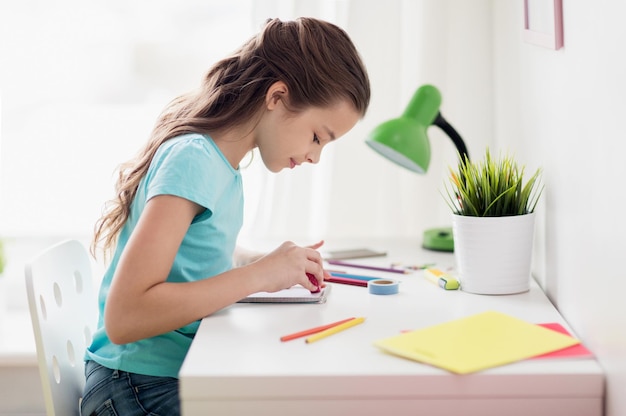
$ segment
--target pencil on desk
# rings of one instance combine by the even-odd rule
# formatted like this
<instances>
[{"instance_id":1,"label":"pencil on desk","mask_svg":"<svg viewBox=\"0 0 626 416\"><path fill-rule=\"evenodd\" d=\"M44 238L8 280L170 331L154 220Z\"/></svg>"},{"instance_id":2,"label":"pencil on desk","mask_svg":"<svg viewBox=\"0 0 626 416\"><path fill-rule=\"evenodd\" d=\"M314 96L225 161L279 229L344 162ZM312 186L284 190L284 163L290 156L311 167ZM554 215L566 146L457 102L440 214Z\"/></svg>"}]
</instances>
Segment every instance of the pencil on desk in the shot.
<instances>
[{"instance_id":1,"label":"pencil on desk","mask_svg":"<svg viewBox=\"0 0 626 416\"><path fill-rule=\"evenodd\" d=\"M348 321L344 323L315 334L305 339L305 343L312 343L352 327L362 323L366 319L363 317L358 317L360 318L355 318Z\"/></svg>"},{"instance_id":2,"label":"pencil on desk","mask_svg":"<svg viewBox=\"0 0 626 416\"><path fill-rule=\"evenodd\" d=\"M368 280L352 279L353 278L337 277L332 275L329 277L325 278L325 281L333 283L339 283L357 286L366 287L367 287Z\"/></svg>"},{"instance_id":3,"label":"pencil on desk","mask_svg":"<svg viewBox=\"0 0 626 416\"><path fill-rule=\"evenodd\" d=\"M344 273L332 272L329 274L333 277L338 277L351 279L367 281L372 280L377 280L382 278L380 277L368 276L352 274Z\"/></svg>"},{"instance_id":4,"label":"pencil on desk","mask_svg":"<svg viewBox=\"0 0 626 416\"><path fill-rule=\"evenodd\" d=\"M349 267L359 268L373 270L388 272L404 274L410 273L410 271L403 269L394 268L390 268L375 266L366 265L336 260L329 259L327 262L332 265L339 265Z\"/></svg>"},{"instance_id":5,"label":"pencil on desk","mask_svg":"<svg viewBox=\"0 0 626 416\"><path fill-rule=\"evenodd\" d=\"M316 327L301 331L281 337L280 340L284 342L320 332L336 326L355 319L354 316L350 318L344 319L333 323Z\"/></svg>"}]
</instances>

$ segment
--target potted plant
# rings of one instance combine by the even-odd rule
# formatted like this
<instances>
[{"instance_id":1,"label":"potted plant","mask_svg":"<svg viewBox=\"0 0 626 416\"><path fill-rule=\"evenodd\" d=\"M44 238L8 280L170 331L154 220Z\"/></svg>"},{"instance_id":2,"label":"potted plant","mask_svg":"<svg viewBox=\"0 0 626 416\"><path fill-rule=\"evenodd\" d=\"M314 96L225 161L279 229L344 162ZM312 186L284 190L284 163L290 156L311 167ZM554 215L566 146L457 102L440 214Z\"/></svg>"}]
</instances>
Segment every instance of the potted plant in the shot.
<instances>
[{"instance_id":1,"label":"potted plant","mask_svg":"<svg viewBox=\"0 0 626 416\"><path fill-rule=\"evenodd\" d=\"M450 169L449 182L444 196L453 214L453 233L455 245L455 254L461 287L465 291L482 294L508 294L529 291L532 250L535 216L534 212L543 190L543 186L541 182L542 170L538 169L526 182L524 178L525 169L511 155L504 155L499 158L493 158L488 148L483 159L475 162L470 161L467 157L461 159L456 170Z\"/></svg>"}]
</instances>

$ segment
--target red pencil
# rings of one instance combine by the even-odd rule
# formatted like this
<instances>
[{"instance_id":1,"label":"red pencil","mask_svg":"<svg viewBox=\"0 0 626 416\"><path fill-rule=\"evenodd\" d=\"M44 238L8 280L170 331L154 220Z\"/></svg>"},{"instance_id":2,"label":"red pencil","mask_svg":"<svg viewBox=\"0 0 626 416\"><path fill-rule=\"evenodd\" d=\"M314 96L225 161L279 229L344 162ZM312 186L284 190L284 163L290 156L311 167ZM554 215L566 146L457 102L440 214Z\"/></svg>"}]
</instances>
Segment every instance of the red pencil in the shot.
<instances>
[{"instance_id":1,"label":"red pencil","mask_svg":"<svg viewBox=\"0 0 626 416\"><path fill-rule=\"evenodd\" d=\"M321 326L316 327L295 333L284 336L279 339L284 342L309 335L317 333L341 324L349 321L355 319L354 317L349 318L329 324Z\"/></svg>"},{"instance_id":2,"label":"red pencil","mask_svg":"<svg viewBox=\"0 0 626 416\"><path fill-rule=\"evenodd\" d=\"M325 278L325 281L329 282L346 284L351 285L366 287L367 287L368 280L362 280L342 277L332 276Z\"/></svg>"}]
</instances>

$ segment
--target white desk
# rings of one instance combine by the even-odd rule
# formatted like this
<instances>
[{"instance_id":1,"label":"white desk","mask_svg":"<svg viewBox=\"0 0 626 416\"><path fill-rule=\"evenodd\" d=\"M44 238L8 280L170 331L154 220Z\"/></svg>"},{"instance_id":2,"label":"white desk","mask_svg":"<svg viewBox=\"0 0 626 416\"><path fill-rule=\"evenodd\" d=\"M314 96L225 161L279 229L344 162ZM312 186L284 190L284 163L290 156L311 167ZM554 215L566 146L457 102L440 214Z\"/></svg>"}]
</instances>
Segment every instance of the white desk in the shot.
<instances>
[{"instance_id":1,"label":"white desk","mask_svg":"<svg viewBox=\"0 0 626 416\"><path fill-rule=\"evenodd\" d=\"M367 288L335 284L326 305L297 305L237 304L204 319L179 374L183 415L316 415L427 415L588 416L603 415L604 376L598 363L591 359L528 360L468 375L455 375L437 368L385 354L372 345L372 341L398 334L403 330L423 327L489 310L497 310L531 322L558 322L570 329L535 282L528 293L504 296L482 296L456 291L445 291L426 280L421 272L405 275L341 268L357 273L400 279L400 292L395 295L380 296L369 294ZM353 316L366 316L365 323L312 344L305 344L302 339L281 343L279 336ZM453 265L454 257L450 254L421 251L418 247L391 248L389 257L367 260L373 264L389 265L394 260L404 260L405 264L435 261L440 268Z\"/></svg>"}]
</instances>

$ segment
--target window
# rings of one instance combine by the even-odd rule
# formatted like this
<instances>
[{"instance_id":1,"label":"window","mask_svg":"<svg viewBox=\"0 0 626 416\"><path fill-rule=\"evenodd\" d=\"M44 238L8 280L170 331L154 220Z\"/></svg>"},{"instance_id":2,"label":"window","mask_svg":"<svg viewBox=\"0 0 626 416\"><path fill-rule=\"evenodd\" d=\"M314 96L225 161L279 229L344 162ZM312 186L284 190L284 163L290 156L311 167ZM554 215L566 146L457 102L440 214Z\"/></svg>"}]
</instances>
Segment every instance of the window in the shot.
<instances>
[{"instance_id":1,"label":"window","mask_svg":"<svg viewBox=\"0 0 626 416\"><path fill-rule=\"evenodd\" d=\"M231 52L254 32L251 1L130 1L86 2L78 0L62 0L51 2L29 0L22 2L0 2L0 62L0 199L0 236L90 234L105 201L113 195L114 171L118 164L132 157L146 140L159 112L174 97L196 87L204 73L212 63Z\"/></svg>"}]
</instances>

